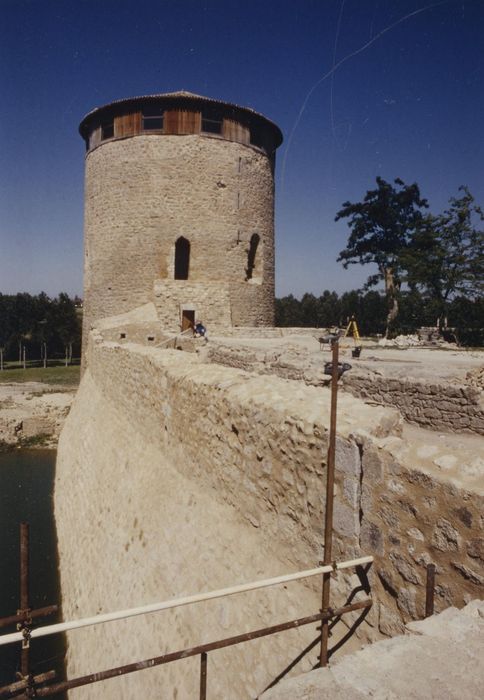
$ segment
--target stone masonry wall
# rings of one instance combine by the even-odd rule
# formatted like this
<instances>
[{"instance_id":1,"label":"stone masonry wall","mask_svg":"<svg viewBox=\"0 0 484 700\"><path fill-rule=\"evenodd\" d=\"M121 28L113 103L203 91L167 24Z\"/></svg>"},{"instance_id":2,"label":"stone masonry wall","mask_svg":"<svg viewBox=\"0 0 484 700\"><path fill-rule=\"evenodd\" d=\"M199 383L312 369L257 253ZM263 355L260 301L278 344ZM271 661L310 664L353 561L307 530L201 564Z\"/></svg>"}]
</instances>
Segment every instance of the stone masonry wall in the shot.
<instances>
[{"instance_id":1,"label":"stone masonry wall","mask_svg":"<svg viewBox=\"0 0 484 700\"><path fill-rule=\"evenodd\" d=\"M243 306L247 299L232 295L230 301L236 314L246 323L273 324L274 272L273 176L270 159L259 150L226 140L195 135L175 136L149 134L103 144L86 156L85 215L84 338L96 319L122 313L153 300L153 284L156 279L174 280L175 241L182 235L191 242L189 281L204 284L208 282L233 283L250 286L250 311ZM250 239L255 232L261 237L257 252L261 283L246 280ZM219 308L221 316L230 316L230 308ZM227 297L221 297L219 304L227 304Z\"/></svg>"},{"instance_id":2,"label":"stone masonry wall","mask_svg":"<svg viewBox=\"0 0 484 700\"><path fill-rule=\"evenodd\" d=\"M83 380L59 446L55 493L55 510L60 555L63 608L66 619L133 606L314 566L321 557L329 395L303 385L296 389L280 378L251 376L242 371L216 366L202 366L192 354L101 341L99 335L93 344ZM320 579L178 611L165 617L155 616L69 634L68 675L82 674L313 613L320 607ZM252 698L261 692L315 637L315 629L311 626L212 655L209 662L209 684L214 698ZM167 698L195 697L199 671L197 659L154 671L148 671L85 690L73 691L73 697L87 698L158 698L161 686ZM359 449L349 433L349 424L341 417L338 462L349 474L337 476L334 556L339 559L359 553L357 512L354 508L360 468ZM369 433L387 434L391 427L383 412L361 405L361 421ZM343 603L358 579L350 572L337 574L333 588L333 604ZM307 670L316 659L316 652L297 665L295 671ZM362 640L379 634L365 624L359 630Z\"/></svg>"},{"instance_id":3,"label":"stone masonry wall","mask_svg":"<svg viewBox=\"0 0 484 700\"><path fill-rule=\"evenodd\" d=\"M313 555L313 530L320 531L323 514L319 479L324 477L329 419L329 391L296 384L277 377L249 375L240 370L202 364L192 355L154 349L126 343L103 342L99 335L92 343L91 358L94 364L91 374L97 386L147 434L169 453L183 447L183 458L177 466L189 476L207 479L223 493L223 500L241 512L248 522L256 521L267 532L291 547L294 535L309 546L304 553L300 547L296 557L300 563ZM342 441L341 450L355 474L359 474L360 457L356 442L347 436L351 433L350 423L344 417L346 406L349 415L354 409L354 399L341 395L339 433ZM361 402L359 406L359 426L385 436L398 426L397 414L366 406ZM357 545L358 532L353 532L350 540L341 542L342 551ZM347 522L339 534L349 535ZM242 489L245 494L242 502L239 497ZM341 495L345 498L341 479Z\"/></svg>"},{"instance_id":4,"label":"stone masonry wall","mask_svg":"<svg viewBox=\"0 0 484 700\"><path fill-rule=\"evenodd\" d=\"M211 332L218 330L222 331L231 325L231 313L230 296L228 284L215 282L195 283L176 280L156 280L154 290L154 299L161 328L165 331L179 331L181 326L181 307L188 308L195 310L195 321L201 320Z\"/></svg>"},{"instance_id":5,"label":"stone masonry wall","mask_svg":"<svg viewBox=\"0 0 484 700\"><path fill-rule=\"evenodd\" d=\"M435 610L440 611L451 605L461 607L474 598L482 598L484 579L484 495L438 478L423 467L403 465L395 456L398 440L367 440L362 454L362 482L360 543L363 551L372 551L376 557L375 568L382 587L379 593L378 623L381 632L392 635L403 631L403 622L424 617L426 569L428 563L436 564L436 591Z\"/></svg>"},{"instance_id":6,"label":"stone masonry wall","mask_svg":"<svg viewBox=\"0 0 484 700\"><path fill-rule=\"evenodd\" d=\"M397 408L408 422L414 423L428 428L461 432L472 432L484 435L484 409L481 391L477 388L467 385L438 384L413 380L371 376L351 372L344 377L343 385L346 390L366 400Z\"/></svg>"},{"instance_id":7,"label":"stone masonry wall","mask_svg":"<svg viewBox=\"0 0 484 700\"><path fill-rule=\"evenodd\" d=\"M55 497L64 614L67 619L133 606L313 566L322 556L325 469L329 412L329 390L281 378L203 363L193 354L104 341L101 334L92 334L88 367L59 444ZM395 411L367 405L349 395L339 395L336 465L334 557L339 560L365 553L377 557L369 576L376 603L358 631L361 641L398 631L405 620L420 615L424 598L424 567L428 560L438 564L438 606L452 602L459 605L479 591L482 574L482 498L398 460L399 419ZM69 637L68 674L73 676L105 668L312 613L320 604L320 588L315 581L296 588L291 586L174 613L160 619L156 616L73 633ZM212 655L209 661L210 688L214 698L254 698L314 637L314 629L305 629ZM196 660L104 683L101 695L106 698L159 698L159 687L167 688L165 697L195 697L199 668ZM333 583L333 605L341 604L361 579L349 572L338 574ZM75 698L99 698L99 687L75 691ZM316 660L306 656L295 672L307 669ZM354 612L344 623L352 624L357 616Z\"/></svg>"}]
</instances>

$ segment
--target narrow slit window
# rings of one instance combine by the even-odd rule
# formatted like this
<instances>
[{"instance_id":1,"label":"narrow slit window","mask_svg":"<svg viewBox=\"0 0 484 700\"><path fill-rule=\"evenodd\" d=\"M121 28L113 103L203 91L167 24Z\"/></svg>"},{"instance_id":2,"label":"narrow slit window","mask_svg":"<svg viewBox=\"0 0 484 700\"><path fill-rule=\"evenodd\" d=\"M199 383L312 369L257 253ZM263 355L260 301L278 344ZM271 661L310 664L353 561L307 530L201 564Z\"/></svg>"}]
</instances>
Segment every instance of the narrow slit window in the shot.
<instances>
[{"instance_id":1,"label":"narrow slit window","mask_svg":"<svg viewBox=\"0 0 484 700\"><path fill-rule=\"evenodd\" d=\"M260 237L256 232L251 237L250 242L247 261L246 280L250 280L255 276L258 271L259 263L258 249L260 241Z\"/></svg>"},{"instance_id":2,"label":"narrow slit window","mask_svg":"<svg viewBox=\"0 0 484 700\"><path fill-rule=\"evenodd\" d=\"M101 138L102 140L106 140L114 137L114 123L111 119L111 121L103 123L101 127Z\"/></svg>"},{"instance_id":3,"label":"narrow slit window","mask_svg":"<svg viewBox=\"0 0 484 700\"><path fill-rule=\"evenodd\" d=\"M175 247L175 255L174 278L180 280L187 280L189 275L190 253L190 244L188 240L183 237L179 237L176 242Z\"/></svg>"},{"instance_id":4,"label":"narrow slit window","mask_svg":"<svg viewBox=\"0 0 484 700\"><path fill-rule=\"evenodd\" d=\"M257 128L250 128L250 144L262 149L264 148L264 139L263 134L261 130Z\"/></svg>"}]
</instances>

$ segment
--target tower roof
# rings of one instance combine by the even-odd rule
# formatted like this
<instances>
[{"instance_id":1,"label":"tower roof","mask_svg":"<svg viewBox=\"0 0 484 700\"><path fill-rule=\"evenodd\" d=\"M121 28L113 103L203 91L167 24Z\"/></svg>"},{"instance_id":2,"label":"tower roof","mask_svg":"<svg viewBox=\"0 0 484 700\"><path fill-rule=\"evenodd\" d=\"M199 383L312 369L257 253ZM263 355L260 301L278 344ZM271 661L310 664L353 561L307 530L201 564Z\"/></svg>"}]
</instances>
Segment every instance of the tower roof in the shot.
<instances>
[{"instance_id":1,"label":"tower roof","mask_svg":"<svg viewBox=\"0 0 484 700\"><path fill-rule=\"evenodd\" d=\"M163 93L120 99L93 109L83 118L79 126L79 131L82 137L86 138L94 123L107 119L126 110L141 109L143 105L155 102L159 103L165 108L187 108L191 107L201 109L205 106L219 108L222 112L235 119L239 119L250 124L266 125L272 130L276 148L283 142L282 132L276 124L251 108L200 95L183 90L167 93Z\"/></svg>"}]
</instances>

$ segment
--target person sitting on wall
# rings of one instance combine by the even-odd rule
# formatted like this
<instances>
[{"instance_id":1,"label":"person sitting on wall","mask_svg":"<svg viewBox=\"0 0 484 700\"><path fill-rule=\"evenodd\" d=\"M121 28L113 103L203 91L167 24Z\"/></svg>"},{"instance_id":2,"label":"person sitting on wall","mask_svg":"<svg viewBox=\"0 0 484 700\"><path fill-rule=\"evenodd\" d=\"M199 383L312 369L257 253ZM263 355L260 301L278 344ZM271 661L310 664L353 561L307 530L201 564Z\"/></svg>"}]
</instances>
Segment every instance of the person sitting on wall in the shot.
<instances>
[{"instance_id":1,"label":"person sitting on wall","mask_svg":"<svg viewBox=\"0 0 484 700\"><path fill-rule=\"evenodd\" d=\"M200 322L202 321L197 321L194 330L194 336L197 337L203 337L207 340L206 333L206 329L202 323Z\"/></svg>"}]
</instances>

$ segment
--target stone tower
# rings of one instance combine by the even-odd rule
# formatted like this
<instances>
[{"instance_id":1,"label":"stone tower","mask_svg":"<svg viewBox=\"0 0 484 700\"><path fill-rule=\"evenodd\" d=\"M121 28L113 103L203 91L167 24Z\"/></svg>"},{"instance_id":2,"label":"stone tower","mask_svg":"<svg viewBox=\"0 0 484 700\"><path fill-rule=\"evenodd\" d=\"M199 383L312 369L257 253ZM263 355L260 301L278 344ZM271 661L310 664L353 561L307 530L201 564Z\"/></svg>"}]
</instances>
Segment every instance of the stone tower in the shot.
<instances>
[{"instance_id":1,"label":"stone tower","mask_svg":"<svg viewBox=\"0 0 484 700\"><path fill-rule=\"evenodd\" d=\"M195 318L217 332L232 326L268 326L274 323L274 177L275 151L282 141L281 132L275 124L253 110L186 92L175 92L120 100L93 110L82 120L79 129L86 144L84 322L85 332L98 319L126 312L151 301L156 305L162 329L175 332L187 327Z\"/></svg>"}]
</instances>

